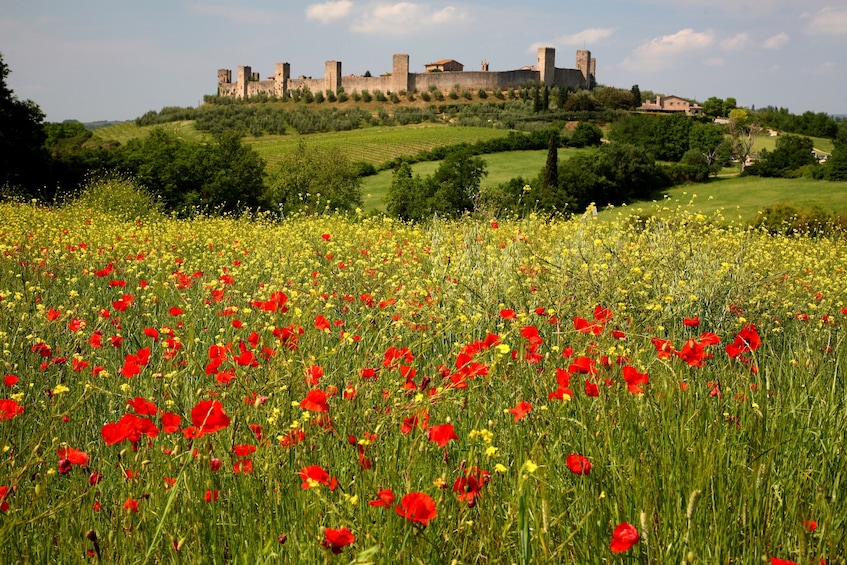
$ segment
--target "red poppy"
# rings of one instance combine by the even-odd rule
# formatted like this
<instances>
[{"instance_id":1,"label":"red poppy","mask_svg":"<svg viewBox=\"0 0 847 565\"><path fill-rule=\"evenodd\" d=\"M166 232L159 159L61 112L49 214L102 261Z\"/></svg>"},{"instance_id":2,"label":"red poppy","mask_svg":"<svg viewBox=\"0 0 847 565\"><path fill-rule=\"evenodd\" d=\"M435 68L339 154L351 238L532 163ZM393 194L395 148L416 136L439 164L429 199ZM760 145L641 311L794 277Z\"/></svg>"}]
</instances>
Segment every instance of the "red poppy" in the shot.
<instances>
[{"instance_id":1,"label":"red poppy","mask_svg":"<svg viewBox=\"0 0 847 565\"><path fill-rule=\"evenodd\" d=\"M812 520L805 520L801 523L807 531L811 533L815 531L817 529L818 525L816 521Z\"/></svg>"},{"instance_id":2,"label":"red poppy","mask_svg":"<svg viewBox=\"0 0 847 565\"><path fill-rule=\"evenodd\" d=\"M181 418L179 415L172 413L165 413L161 416L162 430L165 433L172 433L178 430L180 424Z\"/></svg>"},{"instance_id":3,"label":"red poppy","mask_svg":"<svg viewBox=\"0 0 847 565\"><path fill-rule=\"evenodd\" d=\"M15 375L11 374L7 374L6 376L5 374L3 381L5 386L10 387L14 386L19 380L19 378Z\"/></svg>"},{"instance_id":4,"label":"red poppy","mask_svg":"<svg viewBox=\"0 0 847 565\"><path fill-rule=\"evenodd\" d=\"M323 367L313 364L306 369L306 384L309 386L316 386L319 384L319 380L324 376L324 371Z\"/></svg>"},{"instance_id":5,"label":"red poppy","mask_svg":"<svg viewBox=\"0 0 847 565\"><path fill-rule=\"evenodd\" d=\"M475 467L466 469L464 475L457 478L452 488L453 492L457 493L457 499L460 501L467 501L470 505L474 505L475 499L480 496L482 487L490 481L490 474L488 471Z\"/></svg>"},{"instance_id":6,"label":"red poppy","mask_svg":"<svg viewBox=\"0 0 847 565\"><path fill-rule=\"evenodd\" d=\"M589 334L595 336L599 335L604 329L603 325L599 323L591 323L579 316L575 316L573 320L574 328L579 332Z\"/></svg>"},{"instance_id":7,"label":"red poppy","mask_svg":"<svg viewBox=\"0 0 847 565\"><path fill-rule=\"evenodd\" d=\"M10 420L24 412L24 407L18 404L18 402L12 399L0 399L0 421Z\"/></svg>"},{"instance_id":8,"label":"red poppy","mask_svg":"<svg viewBox=\"0 0 847 565\"><path fill-rule=\"evenodd\" d=\"M513 414L514 418L514 422L517 422L526 416L532 409L532 407L530 403L526 401L521 401L513 408L508 409L509 413Z\"/></svg>"},{"instance_id":9,"label":"red poppy","mask_svg":"<svg viewBox=\"0 0 847 565\"><path fill-rule=\"evenodd\" d=\"M204 500L207 504L218 500L219 496L219 492L216 488L215 490L207 490L204 495Z\"/></svg>"},{"instance_id":10,"label":"red poppy","mask_svg":"<svg viewBox=\"0 0 847 565\"><path fill-rule=\"evenodd\" d=\"M750 352L757 350L761 344L761 340L756 327L754 324L748 323L743 326L742 330L738 332L733 343L726 346L726 352L731 358L735 358L743 353Z\"/></svg>"},{"instance_id":11,"label":"red poppy","mask_svg":"<svg viewBox=\"0 0 847 565\"><path fill-rule=\"evenodd\" d=\"M137 513L138 511L139 501L131 497L125 500L124 509Z\"/></svg>"},{"instance_id":12,"label":"red poppy","mask_svg":"<svg viewBox=\"0 0 847 565\"><path fill-rule=\"evenodd\" d=\"M610 544L611 552L618 553L627 551L639 541L639 534L636 528L632 525L623 521L615 527Z\"/></svg>"},{"instance_id":13,"label":"red poppy","mask_svg":"<svg viewBox=\"0 0 847 565\"><path fill-rule=\"evenodd\" d=\"M500 317L505 320L516 319L517 317L515 312L511 309L504 309L500 310Z\"/></svg>"},{"instance_id":14,"label":"red poppy","mask_svg":"<svg viewBox=\"0 0 847 565\"><path fill-rule=\"evenodd\" d=\"M623 377L627 385L630 392L634 394L644 394L643 390L639 385L644 384L644 385L648 384L649 376L647 373L640 373L632 366L627 365L622 367Z\"/></svg>"},{"instance_id":15,"label":"red poppy","mask_svg":"<svg viewBox=\"0 0 847 565\"><path fill-rule=\"evenodd\" d=\"M586 380L584 386L584 390L586 395L590 397L599 397L599 388L597 384Z\"/></svg>"},{"instance_id":16,"label":"red poppy","mask_svg":"<svg viewBox=\"0 0 847 565\"><path fill-rule=\"evenodd\" d=\"M566 463L571 472L577 475L586 475L590 474L592 466L588 458L580 454L569 454L566 458Z\"/></svg>"},{"instance_id":17,"label":"red poppy","mask_svg":"<svg viewBox=\"0 0 847 565\"><path fill-rule=\"evenodd\" d=\"M289 432L279 440L280 444L284 447L291 447L305 440L305 433L301 430L293 430Z\"/></svg>"},{"instance_id":18,"label":"red poppy","mask_svg":"<svg viewBox=\"0 0 847 565\"><path fill-rule=\"evenodd\" d=\"M57 454L60 460L66 460L73 465L86 465L89 460L89 456L84 452L71 447L66 447L57 449Z\"/></svg>"},{"instance_id":19,"label":"red poppy","mask_svg":"<svg viewBox=\"0 0 847 565\"><path fill-rule=\"evenodd\" d=\"M301 401L300 405L302 409L314 412L328 412L327 395L325 392L319 389L312 389L307 394L305 399Z\"/></svg>"},{"instance_id":20,"label":"red poppy","mask_svg":"<svg viewBox=\"0 0 847 565\"><path fill-rule=\"evenodd\" d=\"M429 440L437 443L441 447L446 446L449 441L459 439L454 430L454 426L451 424L444 424L433 426L429 428L428 435Z\"/></svg>"},{"instance_id":21,"label":"red poppy","mask_svg":"<svg viewBox=\"0 0 847 565\"><path fill-rule=\"evenodd\" d=\"M655 348L659 359L669 359L674 351L673 345L670 340L666 340L659 338L655 337L650 339Z\"/></svg>"},{"instance_id":22,"label":"red poppy","mask_svg":"<svg viewBox=\"0 0 847 565\"><path fill-rule=\"evenodd\" d=\"M134 399L127 401L127 404L132 407L136 414L144 416L155 416L157 412L157 406L152 402L147 400L142 397L135 397Z\"/></svg>"},{"instance_id":23,"label":"red poppy","mask_svg":"<svg viewBox=\"0 0 847 565\"><path fill-rule=\"evenodd\" d=\"M330 323L324 316L319 314L315 319L314 324L315 328L320 331L328 331L331 327Z\"/></svg>"},{"instance_id":24,"label":"red poppy","mask_svg":"<svg viewBox=\"0 0 847 565\"><path fill-rule=\"evenodd\" d=\"M230 422L230 418L226 415L220 402L215 400L207 400L199 402L195 405L191 412L191 417L192 423L197 432L196 438L201 437L206 434L213 433L229 426Z\"/></svg>"},{"instance_id":25,"label":"red poppy","mask_svg":"<svg viewBox=\"0 0 847 565\"><path fill-rule=\"evenodd\" d=\"M333 554L340 554L345 546L355 543L356 539L352 532L346 527L346 526L339 529L326 528L324 531L324 539L322 543L322 546L332 551Z\"/></svg>"},{"instance_id":26,"label":"red poppy","mask_svg":"<svg viewBox=\"0 0 847 565\"><path fill-rule=\"evenodd\" d=\"M434 519L437 514L434 500L428 495L422 492L411 492L402 498L400 503L394 507L397 513L413 523L420 523L424 525L428 525L430 520Z\"/></svg>"},{"instance_id":27,"label":"red poppy","mask_svg":"<svg viewBox=\"0 0 847 565\"><path fill-rule=\"evenodd\" d=\"M700 325L700 321L698 316L693 316L695 317L688 317L684 318L683 323L684 326L689 327L697 327Z\"/></svg>"},{"instance_id":28,"label":"red poppy","mask_svg":"<svg viewBox=\"0 0 847 565\"><path fill-rule=\"evenodd\" d=\"M0 512L7 512L9 508L9 504L6 500L11 491L10 487L6 486L0 486Z\"/></svg>"},{"instance_id":29,"label":"red poppy","mask_svg":"<svg viewBox=\"0 0 847 565\"><path fill-rule=\"evenodd\" d=\"M774 557L771 557L771 565L798 565L795 561L786 560Z\"/></svg>"},{"instance_id":30,"label":"red poppy","mask_svg":"<svg viewBox=\"0 0 847 565\"><path fill-rule=\"evenodd\" d=\"M256 451L256 446L249 444L239 444L234 446L232 452L237 457L245 457L250 455Z\"/></svg>"},{"instance_id":31,"label":"red poppy","mask_svg":"<svg viewBox=\"0 0 847 565\"><path fill-rule=\"evenodd\" d=\"M320 466L318 465L304 467L299 473L299 475L302 480L301 488L304 489L314 488L320 485L325 485L330 487L330 490L334 491L338 483L336 477L330 477L329 473Z\"/></svg>"},{"instance_id":32,"label":"red poppy","mask_svg":"<svg viewBox=\"0 0 847 565\"><path fill-rule=\"evenodd\" d=\"M388 507L393 503L395 499L395 495L391 489L383 489L378 492L376 500L369 501L369 506L380 507Z\"/></svg>"}]
</instances>

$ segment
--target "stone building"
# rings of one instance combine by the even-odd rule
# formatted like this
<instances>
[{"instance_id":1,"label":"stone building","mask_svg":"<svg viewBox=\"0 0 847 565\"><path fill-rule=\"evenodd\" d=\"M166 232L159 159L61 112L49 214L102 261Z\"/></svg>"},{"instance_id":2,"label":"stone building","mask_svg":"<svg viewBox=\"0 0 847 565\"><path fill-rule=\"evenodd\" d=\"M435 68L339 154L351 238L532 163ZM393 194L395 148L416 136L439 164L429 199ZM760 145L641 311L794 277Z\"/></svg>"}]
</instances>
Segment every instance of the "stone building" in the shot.
<instances>
[{"instance_id":1,"label":"stone building","mask_svg":"<svg viewBox=\"0 0 847 565\"><path fill-rule=\"evenodd\" d=\"M690 115L703 114L703 107L697 104L692 104L689 100L676 96L662 96L658 95L655 102L651 101L644 102L637 110L648 112L671 113L685 113Z\"/></svg>"},{"instance_id":2,"label":"stone building","mask_svg":"<svg viewBox=\"0 0 847 565\"><path fill-rule=\"evenodd\" d=\"M338 92L342 89L348 93L378 90L384 92L422 91L434 88L446 92L457 86L462 89L477 90L495 90L535 83L574 89L592 89L596 84L596 61L587 50L576 51L576 68L556 68L555 63L555 48L543 47L538 49L537 66L508 71L490 72L486 61L481 71L449 70L464 67L454 60L439 61L431 65L445 64L440 72L430 72L416 73L410 72L409 54L394 54L391 73L376 77L354 76L342 76L342 66L340 61L326 61L324 77L315 79L305 77L291 78L290 63L277 63L273 77L263 80L248 66L238 66L235 83L230 69L218 70L218 95L242 99L264 94L268 96L282 98L292 90L307 89L312 92L325 91Z\"/></svg>"}]
</instances>

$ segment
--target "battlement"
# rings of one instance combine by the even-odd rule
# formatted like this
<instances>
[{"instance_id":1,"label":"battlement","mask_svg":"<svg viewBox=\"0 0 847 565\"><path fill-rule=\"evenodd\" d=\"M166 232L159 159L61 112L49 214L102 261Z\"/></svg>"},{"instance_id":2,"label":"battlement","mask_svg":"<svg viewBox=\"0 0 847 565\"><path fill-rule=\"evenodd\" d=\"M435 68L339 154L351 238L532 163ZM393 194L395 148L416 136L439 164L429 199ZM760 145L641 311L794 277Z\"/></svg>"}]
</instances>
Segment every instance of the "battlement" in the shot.
<instances>
[{"instance_id":1,"label":"battlement","mask_svg":"<svg viewBox=\"0 0 847 565\"><path fill-rule=\"evenodd\" d=\"M408 54L394 54L391 74L373 77L357 76L342 76L342 63L338 61L326 61L324 77L316 79L303 77L291 79L289 63L277 63L274 76L264 80L248 66L238 66L237 71L237 81L232 83L232 71L228 69L218 69L218 95L242 99L264 94L268 96L280 98L287 96L291 90L308 89L313 92L338 92L342 89L348 93L367 90L371 91L396 92L434 89L439 89L446 92L455 87L472 90L491 90L517 87L532 82L572 89L592 89L596 84L596 61L587 50L576 51L576 69L555 67L555 48L543 47L538 49L537 66L507 71L488 71L488 61L484 62L482 71L446 70L435 72L411 73Z\"/></svg>"}]
</instances>

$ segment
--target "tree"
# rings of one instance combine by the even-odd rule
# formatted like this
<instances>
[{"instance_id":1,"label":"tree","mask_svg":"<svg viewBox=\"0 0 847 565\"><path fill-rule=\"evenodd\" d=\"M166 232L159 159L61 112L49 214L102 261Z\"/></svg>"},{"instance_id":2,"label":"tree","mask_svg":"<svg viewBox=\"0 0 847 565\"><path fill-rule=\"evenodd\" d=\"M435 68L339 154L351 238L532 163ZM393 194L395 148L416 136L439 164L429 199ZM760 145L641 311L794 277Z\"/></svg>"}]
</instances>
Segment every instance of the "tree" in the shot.
<instances>
[{"instance_id":1,"label":"tree","mask_svg":"<svg viewBox=\"0 0 847 565\"><path fill-rule=\"evenodd\" d=\"M668 116L662 116L656 121L653 137L647 148L651 150L656 160L678 162L689 148L689 141L692 122L691 118L681 113Z\"/></svg>"},{"instance_id":2,"label":"tree","mask_svg":"<svg viewBox=\"0 0 847 565\"><path fill-rule=\"evenodd\" d=\"M836 139L834 142L834 147L832 152L826 163L826 179L836 181L847 181L847 140Z\"/></svg>"},{"instance_id":3,"label":"tree","mask_svg":"<svg viewBox=\"0 0 847 565\"><path fill-rule=\"evenodd\" d=\"M52 191L44 192L44 184L48 179L45 172L49 169L49 160L44 144L46 137L42 125L45 117L38 106L30 100L19 100L8 86L6 80L11 71L0 54L0 189L10 188L19 189L30 195L40 194L43 198L52 198Z\"/></svg>"},{"instance_id":4,"label":"tree","mask_svg":"<svg viewBox=\"0 0 847 565\"><path fill-rule=\"evenodd\" d=\"M713 96L710 97L702 104L704 113L713 118L721 116L727 116L724 112L724 101L717 97Z\"/></svg>"},{"instance_id":5,"label":"tree","mask_svg":"<svg viewBox=\"0 0 847 565\"><path fill-rule=\"evenodd\" d=\"M570 146L579 148L583 147L600 146L603 134L601 129L597 126L588 122L580 122L573 131L568 142Z\"/></svg>"},{"instance_id":6,"label":"tree","mask_svg":"<svg viewBox=\"0 0 847 565\"><path fill-rule=\"evenodd\" d=\"M758 160L746 169L747 174L769 177L781 177L788 176L802 167L809 165L813 165L817 163L813 150L813 144L810 138L791 135L784 135L777 139L775 150L771 152L765 149L762 150Z\"/></svg>"},{"instance_id":7,"label":"tree","mask_svg":"<svg viewBox=\"0 0 847 565\"><path fill-rule=\"evenodd\" d=\"M385 199L386 213L405 221L418 220L426 216L426 188L419 175L413 177L411 166L404 162L394 173Z\"/></svg>"},{"instance_id":8,"label":"tree","mask_svg":"<svg viewBox=\"0 0 847 565\"><path fill-rule=\"evenodd\" d=\"M632 103L632 110L637 109L641 105L643 101L641 92L638 84L636 84L631 87Z\"/></svg>"},{"instance_id":9,"label":"tree","mask_svg":"<svg viewBox=\"0 0 847 565\"><path fill-rule=\"evenodd\" d=\"M743 109L733 109L729 114L728 130L732 141L732 147L733 153L739 161L742 172L746 166L746 162L751 153L755 140L760 132L760 128L755 124L750 122L747 111Z\"/></svg>"},{"instance_id":10,"label":"tree","mask_svg":"<svg viewBox=\"0 0 847 565\"><path fill-rule=\"evenodd\" d=\"M432 176L433 189L429 202L431 211L449 216L455 216L473 210L473 199L478 195L482 178L487 174L485 161L480 157L472 155L470 151L466 148L449 153Z\"/></svg>"},{"instance_id":11,"label":"tree","mask_svg":"<svg viewBox=\"0 0 847 565\"><path fill-rule=\"evenodd\" d=\"M190 214L198 210L204 212L229 212L257 205L264 191L264 162L251 148L242 145L236 132L224 133L217 137L217 144L201 145L182 141L162 128L155 128L147 138L138 138L131 140L117 152L119 156L118 168L133 175L142 186L161 200L167 208L181 214Z\"/></svg>"},{"instance_id":12,"label":"tree","mask_svg":"<svg viewBox=\"0 0 847 565\"><path fill-rule=\"evenodd\" d=\"M278 169L271 175L265 195L266 205L280 210L285 214L301 211L312 214L320 213L330 210L350 211L363 204L361 192L361 180L356 173L356 168L344 154L336 147L325 149L310 147L301 141L296 151L283 158Z\"/></svg>"},{"instance_id":13,"label":"tree","mask_svg":"<svg viewBox=\"0 0 847 565\"><path fill-rule=\"evenodd\" d=\"M701 123L692 124L689 136L689 144L690 150L694 150L703 155L710 170L714 173L718 172L722 164L722 153L728 146L723 132L720 127L712 124Z\"/></svg>"},{"instance_id":14,"label":"tree","mask_svg":"<svg viewBox=\"0 0 847 565\"><path fill-rule=\"evenodd\" d=\"M542 182L540 199L543 202L552 200L549 196L551 192L557 191L559 187L558 178L558 151L559 137L557 132L552 131L549 138L547 158Z\"/></svg>"}]
</instances>

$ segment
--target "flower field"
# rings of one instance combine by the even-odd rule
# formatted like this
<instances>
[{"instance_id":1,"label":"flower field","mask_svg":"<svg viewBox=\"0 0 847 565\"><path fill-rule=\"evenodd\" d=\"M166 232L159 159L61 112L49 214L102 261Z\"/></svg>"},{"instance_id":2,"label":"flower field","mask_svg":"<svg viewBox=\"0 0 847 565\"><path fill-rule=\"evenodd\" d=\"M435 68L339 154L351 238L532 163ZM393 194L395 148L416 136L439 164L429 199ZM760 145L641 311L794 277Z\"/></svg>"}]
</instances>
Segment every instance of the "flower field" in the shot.
<instances>
[{"instance_id":1,"label":"flower field","mask_svg":"<svg viewBox=\"0 0 847 565\"><path fill-rule=\"evenodd\" d=\"M837 238L776 237L739 228L713 226L706 218L681 211L660 222L607 221L475 220L408 225L386 219L294 218L280 223L232 218L181 220L149 215L133 222L90 209L1 204L0 239L0 546L0 562L209 563L841 563L847 550L847 508L842 500L847 393L843 380L847 310L847 241Z\"/></svg>"}]
</instances>

